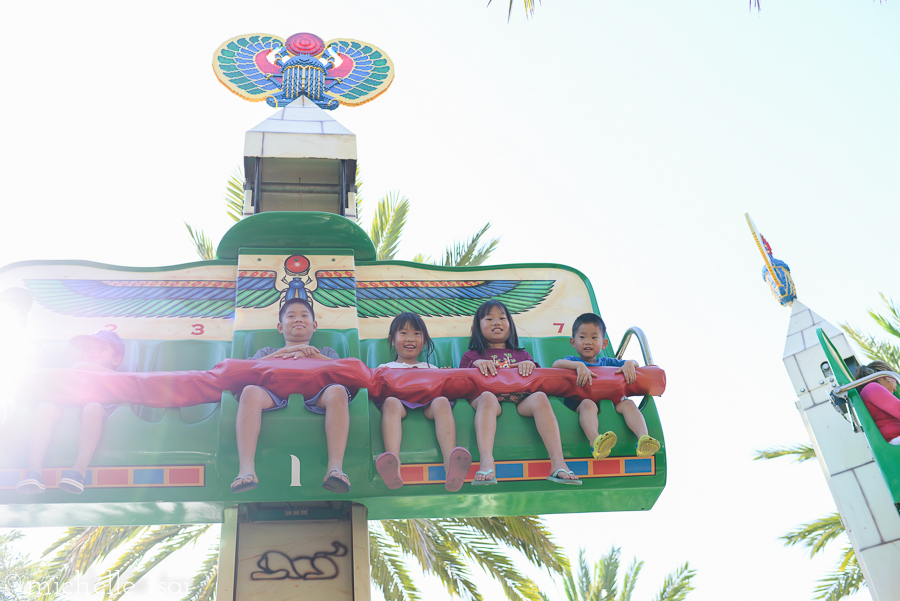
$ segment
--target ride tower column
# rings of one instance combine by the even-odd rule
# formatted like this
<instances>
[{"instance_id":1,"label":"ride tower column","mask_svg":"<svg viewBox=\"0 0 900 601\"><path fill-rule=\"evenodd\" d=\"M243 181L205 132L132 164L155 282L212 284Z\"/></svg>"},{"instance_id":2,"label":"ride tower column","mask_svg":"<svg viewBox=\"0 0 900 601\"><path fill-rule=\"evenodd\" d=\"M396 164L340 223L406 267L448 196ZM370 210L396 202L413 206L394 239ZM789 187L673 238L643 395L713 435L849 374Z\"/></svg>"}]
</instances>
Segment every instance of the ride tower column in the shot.
<instances>
[{"instance_id":1,"label":"ride tower column","mask_svg":"<svg viewBox=\"0 0 900 601\"><path fill-rule=\"evenodd\" d=\"M245 134L243 219L224 236L217 250L217 258L238 261L232 358L249 358L261 349L284 346L278 310L289 300L302 299L312 308L316 324L310 346L333 349L339 358L360 357L354 262L376 260L374 244L356 223L356 136L329 114L340 105L354 106L368 102L387 90L393 78L393 64L382 50L363 41L339 38L325 41L311 33L295 33L286 39L270 34L244 34L225 41L213 55L213 69L222 85L245 100L265 102L278 110ZM366 507L352 501L354 490L340 491L322 486L330 460L323 416L307 410L298 390L289 390L288 404L281 410L262 415L253 486L231 488L235 504L225 508L220 549L217 597L220 601L302 598L342 601L370 601L369 545ZM371 447L365 427L369 405L366 390L351 393L349 431L343 466L347 478L361 487L371 476L369 471ZM238 402L231 393L223 395L217 482L225 490L238 472L239 455L235 441Z\"/></svg>"},{"instance_id":2,"label":"ride tower column","mask_svg":"<svg viewBox=\"0 0 900 601\"><path fill-rule=\"evenodd\" d=\"M859 364L843 332L796 299L796 290L787 265L772 256L770 248L747 214L746 218L766 264L762 273L778 301L792 310L783 353L783 361L797 396L795 403L805 426L869 590L875 601L896 600L900 582L900 517L865 436L853 426L833 404L831 394L837 387L838 383L816 333L820 328L852 373Z\"/></svg>"}]
</instances>

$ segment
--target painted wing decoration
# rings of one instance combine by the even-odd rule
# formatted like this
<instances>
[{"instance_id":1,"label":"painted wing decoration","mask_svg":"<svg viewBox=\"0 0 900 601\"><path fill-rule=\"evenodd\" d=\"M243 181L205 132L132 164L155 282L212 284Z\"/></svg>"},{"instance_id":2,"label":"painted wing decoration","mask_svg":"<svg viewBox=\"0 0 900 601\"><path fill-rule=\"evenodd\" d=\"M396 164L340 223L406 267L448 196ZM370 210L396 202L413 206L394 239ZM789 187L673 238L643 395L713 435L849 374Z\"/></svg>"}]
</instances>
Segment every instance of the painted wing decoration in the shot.
<instances>
[{"instance_id":1,"label":"painted wing decoration","mask_svg":"<svg viewBox=\"0 0 900 601\"><path fill-rule=\"evenodd\" d=\"M240 272L239 279L241 289L236 292L235 281L187 280L106 280L38 279L23 281L36 302L54 312L77 317L115 317L234 318L236 297L240 307L256 308L270 305L278 300L279 292L274 288L275 272Z\"/></svg>"},{"instance_id":2,"label":"painted wing decoration","mask_svg":"<svg viewBox=\"0 0 900 601\"><path fill-rule=\"evenodd\" d=\"M254 102L259 102L281 89L281 68L269 62L267 56L275 48L284 46L284 38L269 34L245 34L230 39L223 43L216 51L213 58L213 68L220 82L232 92L244 99Z\"/></svg>"},{"instance_id":3,"label":"painted wing decoration","mask_svg":"<svg viewBox=\"0 0 900 601\"><path fill-rule=\"evenodd\" d=\"M336 84L325 93L335 98L343 105L356 106L369 102L387 90L394 78L394 64L384 51L369 43L351 39L331 39L326 44L326 52L331 51L338 53L342 62L328 71L328 78L341 78L341 82Z\"/></svg>"},{"instance_id":4,"label":"painted wing decoration","mask_svg":"<svg viewBox=\"0 0 900 601\"><path fill-rule=\"evenodd\" d=\"M238 274L236 303L239 308L262 308L277 302L282 294L276 288L276 279L277 275L275 271L261 270L259 271L240 271Z\"/></svg>"},{"instance_id":5,"label":"painted wing decoration","mask_svg":"<svg viewBox=\"0 0 900 601\"><path fill-rule=\"evenodd\" d=\"M525 312L540 304L553 288L554 280L498 280L464 281L358 281L337 272L317 272L316 277L318 285L313 297L319 304L333 308L353 306L355 300L360 318L379 317L392 317L401 312L412 311L424 316L471 316L484 301L491 299L501 300L513 314Z\"/></svg>"}]
</instances>

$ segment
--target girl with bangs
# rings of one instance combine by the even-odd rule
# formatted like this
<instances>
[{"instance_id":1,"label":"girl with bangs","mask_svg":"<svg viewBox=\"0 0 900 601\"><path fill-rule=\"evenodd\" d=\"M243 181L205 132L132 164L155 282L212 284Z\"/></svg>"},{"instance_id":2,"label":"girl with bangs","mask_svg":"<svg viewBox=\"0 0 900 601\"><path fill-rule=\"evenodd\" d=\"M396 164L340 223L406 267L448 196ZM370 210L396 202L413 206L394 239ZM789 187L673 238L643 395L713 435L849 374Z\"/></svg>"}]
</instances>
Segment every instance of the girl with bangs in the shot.
<instances>
[{"instance_id":1,"label":"girl with bangs","mask_svg":"<svg viewBox=\"0 0 900 601\"><path fill-rule=\"evenodd\" d=\"M376 459L376 469L388 487L394 489L401 487L403 483L400 473L399 453L402 436L402 419L406 417L409 409L424 409L424 416L434 422L438 441L442 452L446 477L445 489L455 493L461 488L472 462L471 455L467 449L456 446L456 429L452 410L455 403L442 396L433 399L423 405L409 402L390 395L383 402L374 402L382 412L382 433L386 451ZM434 355L434 344L429 335L423 319L417 313L407 312L396 315L390 327L388 340L395 354L395 360L378 366L399 369L439 369L435 366L426 360ZM426 361L420 361L419 356L424 352Z\"/></svg>"}]
</instances>

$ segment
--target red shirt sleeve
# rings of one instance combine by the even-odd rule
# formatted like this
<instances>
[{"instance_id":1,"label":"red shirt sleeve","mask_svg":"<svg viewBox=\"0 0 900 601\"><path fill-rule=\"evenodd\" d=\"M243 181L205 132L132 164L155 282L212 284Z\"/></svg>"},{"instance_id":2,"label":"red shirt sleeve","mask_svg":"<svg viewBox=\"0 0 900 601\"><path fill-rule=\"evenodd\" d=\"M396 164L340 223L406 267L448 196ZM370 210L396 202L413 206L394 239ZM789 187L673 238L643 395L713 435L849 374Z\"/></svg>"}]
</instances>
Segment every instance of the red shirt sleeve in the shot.
<instances>
[{"instance_id":1,"label":"red shirt sleeve","mask_svg":"<svg viewBox=\"0 0 900 601\"><path fill-rule=\"evenodd\" d=\"M900 401L883 386L874 381L864 386L860 394L864 401L870 403L885 412L895 417L900 418Z\"/></svg>"},{"instance_id":2,"label":"red shirt sleeve","mask_svg":"<svg viewBox=\"0 0 900 601\"><path fill-rule=\"evenodd\" d=\"M459 367L462 368L472 368L475 361L481 358L477 352L472 350L469 350L462 356Z\"/></svg>"}]
</instances>

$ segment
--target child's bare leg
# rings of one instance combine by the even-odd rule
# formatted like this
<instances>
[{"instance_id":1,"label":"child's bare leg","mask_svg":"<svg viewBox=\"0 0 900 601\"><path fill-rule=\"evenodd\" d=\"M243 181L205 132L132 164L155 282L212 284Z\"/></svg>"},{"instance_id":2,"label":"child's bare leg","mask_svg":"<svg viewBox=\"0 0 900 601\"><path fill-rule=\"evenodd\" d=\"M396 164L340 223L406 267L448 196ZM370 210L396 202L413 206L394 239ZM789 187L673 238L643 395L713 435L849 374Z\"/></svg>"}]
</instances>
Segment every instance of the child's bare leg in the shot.
<instances>
[{"instance_id":1,"label":"child's bare leg","mask_svg":"<svg viewBox=\"0 0 900 601\"><path fill-rule=\"evenodd\" d=\"M480 471L494 470L493 449L497 425L497 418L501 413L500 403L495 395L489 392L484 392L471 402L476 412L474 422L476 433L476 437L480 458ZM482 474L476 474L475 480L479 481L491 479Z\"/></svg>"},{"instance_id":2,"label":"child's bare leg","mask_svg":"<svg viewBox=\"0 0 900 601\"><path fill-rule=\"evenodd\" d=\"M425 417L435 422L435 429L444 462L445 470L449 472L449 467L448 463L450 454L452 450L456 445L456 434L455 423L450 402L446 397L438 397L424 409Z\"/></svg>"},{"instance_id":3,"label":"child's bare leg","mask_svg":"<svg viewBox=\"0 0 900 601\"><path fill-rule=\"evenodd\" d=\"M589 399L585 399L577 406L577 412L579 416L579 422L589 442L593 442L599 434L599 421L598 419L599 407L597 403Z\"/></svg>"},{"instance_id":4,"label":"child's bare leg","mask_svg":"<svg viewBox=\"0 0 900 601\"><path fill-rule=\"evenodd\" d=\"M264 409L274 407L275 403L267 391L257 386L247 386L241 393L236 419L236 436L239 459L239 478L257 480L255 472L255 456L261 424L261 414Z\"/></svg>"},{"instance_id":5,"label":"child's bare leg","mask_svg":"<svg viewBox=\"0 0 900 601\"><path fill-rule=\"evenodd\" d=\"M400 447L402 438L402 429L401 420L406 417L407 411L404 405L396 397L388 397L382 406L382 422L381 427L386 452L391 452L399 456Z\"/></svg>"},{"instance_id":6,"label":"child's bare leg","mask_svg":"<svg viewBox=\"0 0 900 601\"><path fill-rule=\"evenodd\" d=\"M102 432L102 428L106 413L105 409L98 403L90 403L84 406L81 415L81 427L79 437L78 450L73 470L79 472L83 479L86 474L87 467L98 443Z\"/></svg>"},{"instance_id":7,"label":"child's bare leg","mask_svg":"<svg viewBox=\"0 0 900 601\"><path fill-rule=\"evenodd\" d=\"M346 389L342 386L333 385L326 388L317 402L317 406L325 409L325 426L328 460L325 477L323 481L327 480L329 474L336 470L339 477L349 485L349 478L343 473L342 464L349 433L349 407Z\"/></svg>"},{"instance_id":8,"label":"child's bare leg","mask_svg":"<svg viewBox=\"0 0 900 601\"><path fill-rule=\"evenodd\" d=\"M63 414L63 409L55 404L44 402L38 405L35 411L33 427L28 456L28 471L40 472L42 467L44 458L51 438L54 426L61 418Z\"/></svg>"},{"instance_id":9,"label":"child's bare leg","mask_svg":"<svg viewBox=\"0 0 900 601\"><path fill-rule=\"evenodd\" d=\"M624 417L626 424L638 438L648 434L646 423L641 412L631 399L625 399L616 406L616 411Z\"/></svg>"},{"instance_id":10,"label":"child's bare leg","mask_svg":"<svg viewBox=\"0 0 900 601\"><path fill-rule=\"evenodd\" d=\"M568 467L565 462L561 446L561 441L557 419L546 394L542 392L535 392L517 404L517 410L520 415L533 417L538 431L544 443L550 457L552 473L563 470L558 477L575 480L579 479L573 474L568 474Z\"/></svg>"}]
</instances>

